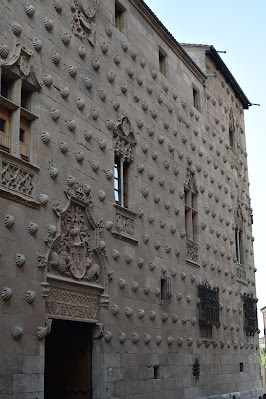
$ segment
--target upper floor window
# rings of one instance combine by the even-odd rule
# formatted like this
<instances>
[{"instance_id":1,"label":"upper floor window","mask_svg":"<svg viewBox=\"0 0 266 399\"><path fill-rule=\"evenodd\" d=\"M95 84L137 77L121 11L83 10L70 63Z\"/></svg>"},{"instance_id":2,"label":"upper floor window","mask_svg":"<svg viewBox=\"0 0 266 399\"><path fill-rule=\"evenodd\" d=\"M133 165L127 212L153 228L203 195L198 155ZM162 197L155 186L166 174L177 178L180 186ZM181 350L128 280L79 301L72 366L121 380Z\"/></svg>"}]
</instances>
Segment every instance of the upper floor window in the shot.
<instances>
[{"instance_id":1,"label":"upper floor window","mask_svg":"<svg viewBox=\"0 0 266 399\"><path fill-rule=\"evenodd\" d=\"M233 113L232 107L231 107L229 115L229 143L231 148L234 149L235 149L235 123Z\"/></svg>"},{"instance_id":2,"label":"upper floor window","mask_svg":"<svg viewBox=\"0 0 266 399\"><path fill-rule=\"evenodd\" d=\"M161 280L161 300L164 302L166 302L170 303L171 297L171 278L169 277L162 277Z\"/></svg>"},{"instance_id":3,"label":"upper floor window","mask_svg":"<svg viewBox=\"0 0 266 399\"><path fill-rule=\"evenodd\" d=\"M244 259L243 240L243 219L241 207L242 206L238 205L235 212L235 256L239 264L244 264Z\"/></svg>"},{"instance_id":4,"label":"upper floor window","mask_svg":"<svg viewBox=\"0 0 266 399\"><path fill-rule=\"evenodd\" d=\"M200 110L200 94L198 90L194 87L193 88L193 105L199 112Z\"/></svg>"},{"instance_id":5,"label":"upper floor window","mask_svg":"<svg viewBox=\"0 0 266 399\"><path fill-rule=\"evenodd\" d=\"M126 9L116 0L115 3L115 26L118 30L122 32L124 30L125 24L125 13Z\"/></svg>"},{"instance_id":6,"label":"upper floor window","mask_svg":"<svg viewBox=\"0 0 266 399\"><path fill-rule=\"evenodd\" d=\"M211 288L208 284L203 284L198 286L198 294L201 301L199 307L200 311L199 318L199 323L203 325L213 325L218 326L220 325L219 318L219 288Z\"/></svg>"},{"instance_id":7,"label":"upper floor window","mask_svg":"<svg viewBox=\"0 0 266 399\"><path fill-rule=\"evenodd\" d=\"M187 178L185 184L185 226L186 234L187 238L193 241L197 241L197 222L198 214L197 207L198 209L197 202L197 188L194 179L194 172L189 169L187 171Z\"/></svg>"},{"instance_id":8,"label":"upper floor window","mask_svg":"<svg viewBox=\"0 0 266 399\"><path fill-rule=\"evenodd\" d=\"M159 70L165 77L166 75L166 54L160 47L159 49Z\"/></svg>"},{"instance_id":9,"label":"upper floor window","mask_svg":"<svg viewBox=\"0 0 266 399\"><path fill-rule=\"evenodd\" d=\"M257 309L257 299L252 297L254 295L244 294L244 329L247 335L253 335L260 330L258 330Z\"/></svg>"},{"instance_id":10,"label":"upper floor window","mask_svg":"<svg viewBox=\"0 0 266 399\"><path fill-rule=\"evenodd\" d=\"M129 192L130 166L134 159L134 148L136 143L134 134L130 127L129 119L124 115L116 124L113 135L114 151L114 195L116 203L124 207L129 207L129 199L130 201Z\"/></svg>"}]
</instances>

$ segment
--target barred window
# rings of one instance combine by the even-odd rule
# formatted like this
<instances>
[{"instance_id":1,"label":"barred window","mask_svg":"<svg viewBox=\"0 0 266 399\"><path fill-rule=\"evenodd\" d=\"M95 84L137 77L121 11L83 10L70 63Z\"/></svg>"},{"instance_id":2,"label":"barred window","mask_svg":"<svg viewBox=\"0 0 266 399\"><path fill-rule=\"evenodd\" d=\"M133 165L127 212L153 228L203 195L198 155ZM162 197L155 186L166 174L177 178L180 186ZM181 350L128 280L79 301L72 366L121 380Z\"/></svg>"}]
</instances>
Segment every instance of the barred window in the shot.
<instances>
[{"instance_id":1,"label":"barred window","mask_svg":"<svg viewBox=\"0 0 266 399\"><path fill-rule=\"evenodd\" d=\"M247 335L254 336L255 333L259 331L258 329L257 310L257 299L252 296L254 295L244 294L244 319L245 317L244 324L244 329Z\"/></svg>"},{"instance_id":2,"label":"barred window","mask_svg":"<svg viewBox=\"0 0 266 399\"><path fill-rule=\"evenodd\" d=\"M161 300L164 302L168 302L169 304L171 297L171 278L169 277L162 277L161 280Z\"/></svg>"},{"instance_id":3,"label":"barred window","mask_svg":"<svg viewBox=\"0 0 266 399\"><path fill-rule=\"evenodd\" d=\"M219 288L212 288L208 285L198 285L198 291L199 297L201 301L200 306L199 323L203 325L213 325L218 326L220 325L219 318Z\"/></svg>"}]
</instances>

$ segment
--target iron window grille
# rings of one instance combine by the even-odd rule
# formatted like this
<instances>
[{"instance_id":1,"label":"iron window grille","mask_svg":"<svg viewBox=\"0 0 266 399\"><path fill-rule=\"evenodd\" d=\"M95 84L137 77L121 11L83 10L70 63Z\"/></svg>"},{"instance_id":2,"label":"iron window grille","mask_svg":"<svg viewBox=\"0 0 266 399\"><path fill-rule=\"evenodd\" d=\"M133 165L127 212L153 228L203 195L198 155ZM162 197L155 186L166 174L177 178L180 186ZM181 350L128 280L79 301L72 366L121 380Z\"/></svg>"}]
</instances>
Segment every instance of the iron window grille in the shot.
<instances>
[{"instance_id":1,"label":"iron window grille","mask_svg":"<svg viewBox=\"0 0 266 399\"><path fill-rule=\"evenodd\" d=\"M250 336L254 336L256 332L259 332L258 326L257 313L257 300L255 297L254 299L252 294L244 294L244 329L246 333L246 335Z\"/></svg>"},{"instance_id":2,"label":"iron window grille","mask_svg":"<svg viewBox=\"0 0 266 399\"><path fill-rule=\"evenodd\" d=\"M171 299L171 278L169 277L162 277L161 280L161 299L163 302L167 302L169 303Z\"/></svg>"},{"instance_id":3,"label":"iron window grille","mask_svg":"<svg viewBox=\"0 0 266 399\"><path fill-rule=\"evenodd\" d=\"M219 288L212 288L208 285L198 285L198 291L199 297L201 301L200 304L200 308L199 323L202 325L209 325L220 326L219 317Z\"/></svg>"}]
</instances>

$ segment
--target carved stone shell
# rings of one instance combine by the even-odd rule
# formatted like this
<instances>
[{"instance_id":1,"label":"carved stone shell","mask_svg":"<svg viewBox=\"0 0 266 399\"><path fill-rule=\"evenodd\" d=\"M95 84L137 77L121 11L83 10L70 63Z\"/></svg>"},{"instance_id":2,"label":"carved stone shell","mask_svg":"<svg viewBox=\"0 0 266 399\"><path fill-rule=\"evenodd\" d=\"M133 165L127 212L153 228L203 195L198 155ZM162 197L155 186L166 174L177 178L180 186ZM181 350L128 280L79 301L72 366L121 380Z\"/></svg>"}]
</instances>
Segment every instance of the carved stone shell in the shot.
<instances>
[{"instance_id":1,"label":"carved stone shell","mask_svg":"<svg viewBox=\"0 0 266 399\"><path fill-rule=\"evenodd\" d=\"M47 31L51 31L53 28L54 24L52 20L48 18L47 17L44 21L45 29L46 27Z\"/></svg>"},{"instance_id":2,"label":"carved stone shell","mask_svg":"<svg viewBox=\"0 0 266 399\"><path fill-rule=\"evenodd\" d=\"M177 340L177 343L180 347L183 343L183 338L179 337Z\"/></svg>"},{"instance_id":3,"label":"carved stone shell","mask_svg":"<svg viewBox=\"0 0 266 399\"><path fill-rule=\"evenodd\" d=\"M162 341L162 338L159 334L155 339L156 344L159 345L160 345Z\"/></svg>"},{"instance_id":4,"label":"carved stone shell","mask_svg":"<svg viewBox=\"0 0 266 399\"><path fill-rule=\"evenodd\" d=\"M175 323L178 321L178 316L176 314L172 314L171 319L172 317L172 322Z\"/></svg>"},{"instance_id":5,"label":"carved stone shell","mask_svg":"<svg viewBox=\"0 0 266 399\"><path fill-rule=\"evenodd\" d=\"M119 334L119 341L120 343L124 343L124 342L126 339L126 334L122 332Z\"/></svg>"},{"instance_id":6,"label":"carved stone shell","mask_svg":"<svg viewBox=\"0 0 266 399\"><path fill-rule=\"evenodd\" d=\"M149 344L151 340L151 335L147 334L144 334L144 340L145 344Z\"/></svg>"},{"instance_id":7,"label":"carved stone shell","mask_svg":"<svg viewBox=\"0 0 266 399\"><path fill-rule=\"evenodd\" d=\"M12 335L15 340L17 340L21 338L23 334L23 329L21 327L17 326L15 326L12 332Z\"/></svg>"},{"instance_id":8,"label":"carved stone shell","mask_svg":"<svg viewBox=\"0 0 266 399\"><path fill-rule=\"evenodd\" d=\"M168 315L168 314L164 312L163 314L162 312L162 321L165 322L167 321L169 316Z\"/></svg>"},{"instance_id":9,"label":"carved stone shell","mask_svg":"<svg viewBox=\"0 0 266 399\"><path fill-rule=\"evenodd\" d=\"M106 194L103 190L99 190L99 194L98 194L100 201L102 201L106 198Z\"/></svg>"},{"instance_id":10,"label":"carved stone shell","mask_svg":"<svg viewBox=\"0 0 266 399\"><path fill-rule=\"evenodd\" d=\"M88 130L87 129L84 133L84 136L87 141L90 141L92 137L92 132Z\"/></svg>"},{"instance_id":11,"label":"carved stone shell","mask_svg":"<svg viewBox=\"0 0 266 399\"><path fill-rule=\"evenodd\" d=\"M12 296L12 289L8 287L3 287L1 294L2 298L4 301L8 301Z\"/></svg>"},{"instance_id":12,"label":"carved stone shell","mask_svg":"<svg viewBox=\"0 0 266 399\"><path fill-rule=\"evenodd\" d=\"M83 190L86 195L89 195L91 191L91 186L87 184L84 184L83 186Z\"/></svg>"},{"instance_id":13,"label":"carved stone shell","mask_svg":"<svg viewBox=\"0 0 266 399\"><path fill-rule=\"evenodd\" d=\"M145 285L143 289L144 293L147 295L150 291L150 287L147 285Z\"/></svg>"},{"instance_id":14,"label":"carved stone shell","mask_svg":"<svg viewBox=\"0 0 266 399\"><path fill-rule=\"evenodd\" d=\"M154 176L154 172L148 172L148 178L151 180L153 180L155 175Z\"/></svg>"},{"instance_id":15,"label":"carved stone shell","mask_svg":"<svg viewBox=\"0 0 266 399\"><path fill-rule=\"evenodd\" d=\"M51 237L55 237L57 230L56 226L54 225L50 225L48 229L48 232Z\"/></svg>"},{"instance_id":16,"label":"carved stone shell","mask_svg":"<svg viewBox=\"0 0 266 399\"><path fill-rule=\"evenodd\" d=\"M86 48L82 46L80 46L78 50L78 53L79 57L83 59L84 57L85 59L86 53Z\"/></svg>"},{"instance_id":17,"label":"carved stone shell","mask_svg":"<svg viewBox=\"0 0 266 399\"><path fill-rule=\"evenodd\" d=\"M69 187L73 186L73 185L75 182L75 177L71 176L70 175L67 179L67 183Z\"/></svg>"},{"instance_id":18,"label":"carved stone shell","mask_svg":"<svg viewBox=\"0 0 266 399\"><path fill-rule=\"evenodd\" d=\"M177 272L175 269L172 269L171 272L171 276L174 277L176 276Z\"/></svg>"},{"instance_id":19,"label":"carved stone shell","mask_svg":"<svg viewBox=\"0 0 266 399\"><path fill-rule=\"evenodd\" d=\"M84 153L80 151L79 150L76 154L76 158L77 162L81 163L82 161L83 163L84 157Z\"/></svg>"},{"instance_id":20,"label":"carved stone shell","mask_svg":"<svg viewBox=\"0 0 266 399\"><path fill-rule=\"evenodd\" d=\"M139 85L141 86L143 83L143 78L141 76L137 76L137 78L136 78Z\"/></svg>"},{"instance_id":21,"label":"carved stone shell","mask_svg":"<svg viewBox=\"0 0 266 399\"><path fill-rule=\"evenodd\" d=\"M106 176L109 181L113 176L113 171L110 169L109 168L106 172Z\"/></svg>"},{"instance_id":22,"label":"carved stone shell","mask_svg":"<svg viewBox=\"0 0 266 399\"><path fill-rule=\"evenodd\" d=\"M74 131L76 128L76 121L74 120L68 120L67 125L67 126L70 131Z\"/></svg>"},{"instance_id":23,"label":"carved stone shell","mask_svg":"<svg viewBox=\"0 0 266 399\"><path fill-rule=\"evenodd\" d=\"M187 338L187 345L190 346L193 344L193 339L191 338Z\"/></svg>"},{"instance_id":24,"label":"carved stone shell","mask_svg":"<svg viewBox=\"0 0 266 399\"><path fill-rule=\"evenodd\" d=\"M99 167L99 162L95 160L92 160L91 165L92 169L94 172L98 171Z\"/></svg>"},{"instance_id":25,"label":"carved stone shell","mask_svg":"<svg viewBox=\"0 0 266 399\"><path fill-rule=\"evenodd\" d=\"M38 229L38 225L35 223L31 222L30 224L29 222L28 228L29 232L31 235L35 235L37 233Z\"/></svg>"},{"instance_id":26,"label":"carved stone shell","mask_svg":"<svg viewBox=\"0 0 266 399\"><path fill-rule=\"evenodd\" d=\"M64 142L61 142L59 146L60 150L62 153L66 153L68 150L68 144Z\"/></svg>"},{"instance_id":27,"label":"carved stone shell","mask_svg":"<svg viewBox=\"0 0 266 399\"><path fill-rule=\"evenodd\" d=\"M133 312L133 311L130 307L126 307L125 309L125 313L127 317L131 317L131 316Z\"/></svg>"},{"instance_id":28,"label":"carved stone shell","mask_svg":"<svg viewBox=\"0 0 266 399\"><path fill-rule=\"evenodd\" d=\"M119 65L121 61L119 56L117 54L115 55L114 56L114 61L116 65Z\"/></svg>"},{"instance_id":29,"label":"carved stone shell","mask_svg":"<svg viewBox=\"0 0 266 399\"><path fill-rule=\"evenodd\" d=\"M120 255L119 251L114 249L112 252L112 257L115 261L116 260L118 259Z\"/></svg>"},{"instance_id":30,"label":"carved stone shell","mask_svg":"<svg viewBox=\"0 0 266 399\"><path fill-rule=\"evenodd\" d=\"M35 11L35 7L32 5L26 5L25 9L26 13L29 17L32 17L34 15Z\"/></svg>"},{"instance_id":31,"label":"carved stone shell","mask_svg":"<svg viewBox=\"0 0 266 399\"><path fill-rule=\"evenodd\" d=\"M41 134L41 138L44 144L48 144L50 142L51 138L50 133L48 132L44 132Z\"/></svg>"},{"instance_id":32,"label":"carved stone shell","mask_svg":"<svg viewBox=\"0 0 266 399\"><path fill-rule=\"evenodd\" d=\"M132 339L131 337L133 343L136 344L139 340L139 334L137 333L133 333L132 335Z\"/></svg>"},{"instance_id":33,"label":"carved stone shell","mask_svg":"<svg viewBox=\"0 0 266 399\"><path fill-rule=\"evenodd\" d=\"M60 1L56 0L54 3L54 7L55 9L58 13L62 11L63 7L62 3Z\"/></svg>"},{"instance_id":34,"label":"carved stone shell","mask_svg":"<svg viewBox=\"0 0 266 399\"><path fill-rule=\"evenodd\" d=\"M7 58L9 53L9 49L7 45L5 44L0 44L0 56L4 59L6 59Z\"/></svg>"},{"instance_id":35,"label":"carved stone shell","mask_svg":"<svg viewBox=\"0 0 266 399\"><path fill-rule=\"evenodd\" d=\"M34 291L32 291L28 290L26 294L26 299L28 304L32 304L34 301L36 297L36 295Z\"/></svg>"},{"instance_id":36,"label":"carved stone shell","mask_svg":"<svg viewBox=\"0 0 266 399\"><path fill-rule=\"evenodd\" d=\"M112 338L112 333L110 331L106 331L105 335L104 336L106 342L110 342Z\"/></svg>"},{"instance_id":37,"label":"carved stone shell","mask_svg":"<svg viewBox=\"0 0 266 399\"><path fill-rule=\"evenodd\" d=\"M124 95L127 91L127 89L128 89L126 84L124 83L125 84L121 85L121 90Z\"/></svg>"},{"instance_id":38,"label":"carved stone shell","mask_svg":"<svg viewBox=\"0 0 266 399\"><path fill-rule=\"evenodd\" d=\"M42 41L40 39L36 38L33 40L33 47L34 47L36 51L40 51L42 49L43 45Z\"/></svg>"},{"instance_id":39,"label":"carved stone shell","mask_svg":"<svg viewBox=\"0 0 266 399\"><path fill-rule=\"evenodd\" d=\"M68 68L69 75L72 77L75 77L77 73L77 67L70 65Z\"/></svg>"},{"instance_id":40,"label":"carved stone shell","mask_svg":"<svg viewBox=\"0 0 266 399\"><path fill-rule=\"evenodd\" d=\"M116 316L119 312L119 306L116 304L114 304L111 309L111 310L114 316L115 315Z\"/></svg>"},{"instance_id":41,"label":"carved stone shell","mask_svg":"<svg viewBox=\"0 0 266 399\"><path fill-rule=\"evenodd\" d=\"M100 69L100 62L97 60L93 60L92 65L94 70L97 71Z\"/></svg>"},{"instance_id":42,"label":"carved stone shell","mask_svg":"<svg viewBox=\"0 0 266 399\"><path fill-rule=\"evenodd\" d=\"M107 80L111 83L115 80L115 76L116 76L114 72L112 71L111 71L107 73Z\"/></svg>"},{"instance_id":43,"label":"carved stone shell","mask_svg":"<svg viewBox=\"0 0 266 399\"><path fill-rule=\"evenodd\" d=\"M140 319L144 317L145 313L146 312L142 309L139 309L138 312L138 316Z\"/></svg>"},{"instance_id":44,"label":"carved stone shell","mask_svg":"<svg viewBox=\"0 0 266 399\"><path fill-rule=\"evenodd\" d=\"M45 85L46 86L48 87L52 85L53 81L53 77L52 79L51 75L47 74L45 74L43 78L43 81Z\"/></svg>"},{"instance_id":45,"label":"carved stone shell","mask_svg":"<svg viewBox=\"0 0 266 399\"><path fill-rule=\"evenodd\" d=\"M85 77L84 81L85 83L85 85L87 89L91 89L92 85L92 79Z\"/></svg>"},{"instance_id":46,"label":"carved stone shell","mask_svg":"<svg viewBox=\"0 0 266 399\"><path fill-rule=\"evenodd\" d=\"M49 170L50 177L53 179L54 179L58 176L59 172L57 168L53 167L52 166Z\"/></svg>"},{"instance_id":47,"label":"carved stone shell","mask_svg":"<svg viewBox=\"0 0 266 399\"><path fill-rule=\"evenodd\" d=\"M12 30L15 35L18 36L21 34L22 30L22 28L20 24L16 22L12 25Z\"/></svg>"},{"instance_id":48,"label":"carved stone shell","mask_svg":"<svg viewBox=\"0 0 266 399\"><path fill-rule=\"evenodd\" d=\"M169 346L173 344L174 340L172 336L168 336L167 341L167 343Z\"/></svg>"},{"instance_id":49,"label":"carved stone shell","mask_svg":"<svg viewBox=\"0 0 266 399\"><path fill-rule=\"evenodd\" d=\"M109 24L107 24L105 29L106 33L109 37L112 36L113 30L112 31L112 26Z\"/></svg>"},{"instance_id":50,"label":"carved stone shell","mask_svg":"<svg viewBox=\"0 0 266 399\"><path fill-rule=\"evenodd\" d=\"M147 86L147 92L150 94L152 94L153 90L152 86Z\"/></svg>"},{"instance_id":51,"label":"carved stone shell","mask_svg":"<svg viewBox=\"0 0 266 399\"><path fill-rule=\"evenodd\" d=\"M161 292L160 288L156 288L155 290L155 294L158 298L160 296Z\"/></svg>"},{"instance_id":52,"label":"carved stone shell","mask_svg":"<svg viewBox=\"0 0 266 399\"><path fill-rule=\"evenodd\" d=\"M139 286L140 285L136 282L132 282L131 287L134 292L136 292L138 290Z\"/></svg>"},{"instance_id":53,"label":"carved stone shell","mask_svg":"<svg viewBox=\"0 0 266 399\"><path fill-rule=\"evenodd\" d=\"M176 298L179 302L182 298L182 294L181 293L177 293L176 296Z\"/></svg>"},{"instance_id":54,"label":"carved stone shell","mask_svg":"<svg viewBox=\"0 0 266 399\"><path fill-rule=\"evenodd\" d=\"M99 114L97 110L93 108L91 113L92 117L93 120L97 120L99 116Z\"/></svg>"},{"instance_id":55,"label":"carved stone shell","mask_svg":"<svg viewBox=\"0 0 266 399\"><path fill-rule=\"evenodd\" d=\"M85 101L83 99L79 98L76 100L76 103L77 107L80 111L81 110L83 109L85 105Z\"/></svg>"},{"instance_id":56,"label":"carved stone shell","mask_svg":"<svg viewBox=\"0 0 266 399\"><path fill-rule=\"evenodd\" d=\"M153 79L156 79L157 77L157 72L155 70L151 70L151 75Z\"/></svg>"},{"instance_id":57,"label":"carved stone shell","mask_svg":"<svg viewBox=\"0 0 266 399\"><path fill-rule=\"evenodd\" d=\"M154 194L154 201L155 203L159 203L160 199L160 195L158 194Z\"/></svg>"},{"instance_id":58,"label":"carved stone shell","mask_svg":"<svg viewBox=\"0 0 266 399\"><path fill-rule=\"evenodd\" d=\"M135 60L137 56L137 51L136 53L135 49L131 49L130 52L131 57L134 61Z\"/></svg>"},{"instance_id":59,"label":"carved stone shell","mask_svg":"<svg viewBox=\"0 0 266 399\"><path fill-rule=\"evenodd\" d=\"M125 286L126 282L124 279L120 278L119 281L119 286L122 290Z\"/></svg>"},{"instance_id":60,"label":"carved stone shell","mask_svg":"<svg viewBox=\"0 0 266 399\"><path fill-rule=\"evenodd\" d=\"M115 125L113 120L111 119L107 119L106 124L106 128L107 126L108 130L113 130Z\"/></svg>"},{"instance_id":61,"label":"carved stone shell","mask_svg":"<svg viewBox=\"0 0 266 399\"><path fill-rule=\"evenodd\" d=\"M55 65L59 64L60 60L61 62L61 57L60 53L59 53L55 51L53 51L52 56L51 55L52 61L53 61Z\"/></svg>"},{"instance_id":62,"label":"carved stone shell","mask_svg":"<svg viewBox=\"0 0 266 399\"><path fill-rule=\"evenodd\" d=\"M61 39L64 45L68 45L70 43L71 37L69 33L68 32L64 33L61 37Z\"/></svg>"},{"instance_id":63,"label":"carved stone shell","mask_svg":"<svg viewBox=\"0 0 266 399\"><path fill-rule=\"evenodd\" d=\"M149 136L153 136L155 132L154 129L155 128L149 128L147 129L148 131Z\"/></svg>"},{"instance_id":64,"label":"carved stone shell","mask_svg":"<svg viewBox=\"0 0 266 399\"><path fill-rule=\"evenodd\" d=\"M152 272L155 268L155 266L154 262L150 261L152 262L149 262L149 268Z\"/></svg>"},{"instance_id":65,"label":"carved stone shell","mask_svg":"<svg viewBox=\"0 0 266 399\"><path fill-rule=\"evenodd\" d=\"M107 230L111 230L111 229L113 226L113 222L111 221L106 221L106 225L105 226Z\"/></svg>"},{"instance_id":66,"label":"carved stone shell","mask_svg":"<svg viewBox=\"0 0 266 399\"><path fill-rule=\"evenodd\" d=\"M122 49L125 51L129 50L128 49L128 44L124 39L121 44L122 45Z\"/></svg>"},{"instance_id":67,"label":"carved stone shell","mask_svg":"<svg viewBox=\"0 0 266 399\"><path fill-rule=\"evenodd\" d=\"M156 312L154 311L150 311L149 316L151 320L154 320L156 317Z\"/></svg>"},{"instance_id":68,"label":"carved stone shell","mask_svg":"<svg viewBox=\"0 0 266 399\"><path fill-rule=\"evenodd\" d=\"M159 113L155 110L153 110L152 109L151 114L154 119L157 118L158 114Z\"/></svg>"},{"instance_id":69,"label":"carved stone shell","mask_svg":"<svg viewBox=\"0 0 266 399\"><path fill-rule=\"evenodd\" d=\"M149 235L147 234L146 233L143 237L143 241L145 245L149 242Z\"/></svg>"},{"instance_id":70,"label":"carved stone shell","mask_svg":"<svg viewBox=\"0 0 266 399\"><path fill-rule=\"evenodd\" d=\"M143 69L145 65L145 60L142 58L140 58L140 64Z\"/></svg>"},{"instance_id":71,"label":"carved stone shell","mask_svg":"<svg viewBox=\"0 0 266 399\"><path fill-rule=\"evenodd\" d=\"M104 55L105 54L108 52L108 43L106 42L102 42L101 45L101 49Z\"/></svg>"},{"instance_id":72,"label":"carved stone shell","mask_svg":"<svg viewBox=\"0 0 266 399\"><path fill-rule=\"evenodd\" d=\"M24 265L26 261L26 257L25 256L21 254L17 254L16 257L16 264L19 268L20 267Z\"/></svg>"},{"instance_id":73,"label":"carved stone shell","mask_svg":"<svg viewBox=\"0 0 266 399\"><path fill-rule=\"evenodd\" d=\"M6 217L4 219L4 223L6 227L7 228L9 229L10 228L14 225L15 221L15 220L14 216L10 215L6 215Z\"/></svg>"},{"instance_id":74,"label":"carved stone shell","mask_svg":"<svg viewBox=\"0 0 266 399\"><path fill-rule=\"evenodd\" d=\"M115 100L114 102L113 100L113 106L114 110L118 111L117 110L119 109L120 105L120 103L119 102Z\"/></svg>"},{"instance_id":75,"label":"carved stone shell","mask_svg":"<svg viewBox=\"0 0 266 399\"><path fill-rule=\"evenodd\" d=\"M131 263L133 259L132 255L128 254L126 254L125 259L126 263L129 264Z\"/></svg>"},{"instance_id":76,"label":"carved stone shell","mask_svg":"<svg viewBox=\"0 0 266 399\"><path fill-rule=\"evenodd\" d=\"M52 109L51 114L51 118L55 121L59 119L60 115L60 111L57 109Z\"/></svg>"},{"instance_id":77,"label":"carved stone shell","mask_svg":"<svg viewBox=\"0 0 266 399\"><path fill-rule=\"evenodd\" d=\"M48 196L49 195L44 194L40 194L39 200L41 205L43 206L47 204L49 199Z\"/></svg>"}]
</instances>

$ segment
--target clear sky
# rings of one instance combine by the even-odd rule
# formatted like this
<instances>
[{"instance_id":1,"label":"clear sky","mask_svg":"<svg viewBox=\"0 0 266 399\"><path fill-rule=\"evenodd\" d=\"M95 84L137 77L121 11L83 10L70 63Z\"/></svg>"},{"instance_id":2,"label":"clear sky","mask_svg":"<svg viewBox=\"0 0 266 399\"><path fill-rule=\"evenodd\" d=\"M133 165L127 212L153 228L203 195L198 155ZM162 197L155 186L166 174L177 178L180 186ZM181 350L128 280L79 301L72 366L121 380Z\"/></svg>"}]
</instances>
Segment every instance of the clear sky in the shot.
<instances>
[{"instance_id":1,"label":"clear sky","mask_svg":"<svg viewBox=\"0 0 266 399\"><path fill-rule=\"evenodd\" d=\"M253 106L245 111L245 119L250 189L254 219L253 229L255 258L255 264L258 270L256 274L257 297L259 298L258 310L259 327L263 335L263 321L260 309L266 305L266 266L264 266L264 244L266 248L266 231L264 225L266 218L266 184L264 180L265 176L266 144L265 119L266 73L266 0L225 0L218 2L207 0L191 0L187 1L175 0L145 0L147 4L176 39L179 43L192 43L213 45L218 50L225 50L227 54L220 54L226 64L251 103L259 103L261 107Z\"/></svg>"}]
</instances>

